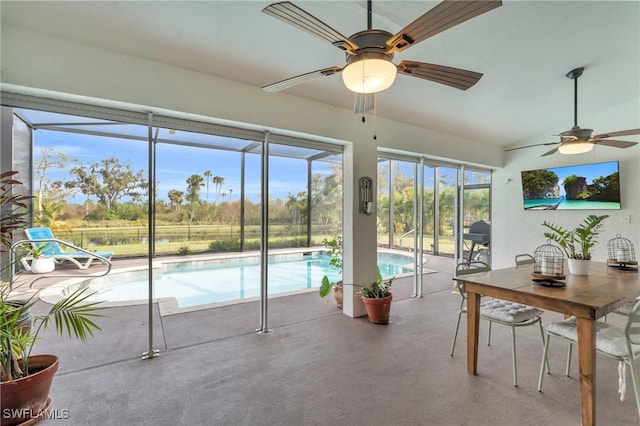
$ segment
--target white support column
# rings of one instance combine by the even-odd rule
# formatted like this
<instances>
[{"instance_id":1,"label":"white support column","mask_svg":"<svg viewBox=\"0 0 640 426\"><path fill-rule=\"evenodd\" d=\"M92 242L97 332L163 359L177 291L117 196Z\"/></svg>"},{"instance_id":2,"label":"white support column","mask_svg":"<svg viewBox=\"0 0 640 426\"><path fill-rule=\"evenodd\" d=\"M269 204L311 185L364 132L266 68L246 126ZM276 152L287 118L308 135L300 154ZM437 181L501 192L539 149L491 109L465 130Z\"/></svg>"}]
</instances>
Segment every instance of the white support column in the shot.
<instances>
[{"instance_id":1,"label":"white support column","mask_svg":"<svg viewBox=\"0 0 640 426\"><path fill-rule=\"evenodd\" d=\"M374 183L373 188L373 196L375 201L377 193L377 147L375 141L371 140L370 135L348 146L344 150L344 164L343 171L344 175L343 196L344 200L343 227L343 274L344 288L343 313L352 317L366 316L366 311L362 302L357 294L362 285L373 283L376 278L377 254L377 222L376 218L377 200L372 215L367 215L359 212L359 179L364 176L372 177Z\"/></svg>"}]
</instances>

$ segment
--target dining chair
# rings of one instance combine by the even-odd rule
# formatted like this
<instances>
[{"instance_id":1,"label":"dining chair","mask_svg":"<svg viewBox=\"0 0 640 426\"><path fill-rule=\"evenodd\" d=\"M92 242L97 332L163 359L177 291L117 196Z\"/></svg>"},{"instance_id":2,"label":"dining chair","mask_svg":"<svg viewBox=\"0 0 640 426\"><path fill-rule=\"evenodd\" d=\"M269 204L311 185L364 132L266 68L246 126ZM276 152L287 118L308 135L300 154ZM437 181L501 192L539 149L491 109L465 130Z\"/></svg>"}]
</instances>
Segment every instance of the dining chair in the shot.
<instances>
[{"instance_id":1,"label":"dining chair","mask_svg":"<svg viewBox=\"0 0 640 426\"><path fill-rule=\"evenodd\" d=\"M533 256L525 253L526 254L517 254L515 257L515 262L516 266L528 265L536 263L535 262L535 260Z\"/></svg>"},{"instance_id":2,"label":"dining chair","mask_svg":"<svg viewBox=\"0 0 640 426\"><path fill-rule=\"evenodd\" d=\"M511 328L512 342L512 360L513 382L514 386L518 386L517 381L516 337L515 328L524 326L539 325L543 344L544 342L544 337L541 318L543 311L536 308L512 302L492 298L480 304L480 318L489 322L489 332L487 341L487 345L490 346L491 326L494 323L502 324ZM491 271L490 267L486 263L479 261L468 261L459 263L456 267L456 276L460 276L470 274ZM450 354L452 357L454 354L456 341L462 314L467 314L466 299L466 294L463 283L456 280L456 286L461 298L457 321Z\"/></svg>"},{"instance_id":3,"label":"dining chair","mask_svg":"<svg viewBox=\"0 0 640 426\"><path fill-rule=\"evenodd\" d=\"M624 328L615 326L601 321L596 322L596 337L595 341L596 353L619 361L619 386L620 400L624 400L626 388L626 364L630 369L639 419L640 417L640 390L636 360L640 358L640 302L637 302L629 314ZM569 377L571 358L571 350L574 344L577 344L577 324L575 316L565 320L547 323L545 327L545 340L542 363L538 383L538 391L542 392L542 386L544 374L544 363L547 363L547 371L550 375L547 357L550 344L550 338L554 337L569 343L569 350L565 372L566 376Z\"/></svg>"}]
</instances>

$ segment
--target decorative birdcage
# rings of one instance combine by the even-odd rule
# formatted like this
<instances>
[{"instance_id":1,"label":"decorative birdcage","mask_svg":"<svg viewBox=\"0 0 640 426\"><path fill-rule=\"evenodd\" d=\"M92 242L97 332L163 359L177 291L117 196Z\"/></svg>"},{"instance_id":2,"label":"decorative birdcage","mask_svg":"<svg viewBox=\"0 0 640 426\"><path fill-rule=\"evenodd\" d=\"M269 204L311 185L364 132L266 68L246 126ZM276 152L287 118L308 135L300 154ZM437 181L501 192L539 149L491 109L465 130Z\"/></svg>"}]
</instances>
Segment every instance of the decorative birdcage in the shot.
<instances>
[{"instance_id":1,"label":"decorative birdcage","mask_svg":"<svg viewBox=\"0 0 640 426\"><path fill-rule=\"evenodd\" d=\"M564 272L564 256L562 250L558 247L552 244L549 239L546 244L539 246L534 252L534 271L532 274L535 280L551 285L557 281L566 279Z\"/></svg>"},{"instance_id":2,"label":"decorative birdcage","mask_svg":"<svg viewBox=\"0 0 640 426\"><path fill-rule=\"evenodd\" d=\"M638 263L635 256L634 244L630 240L623 238L620 234L616 234L616 237L608 241L607 246L608 254L608 258L607 262L608 266L617 267L623 269L638 269Z\"/></svg>"}]
</instances>

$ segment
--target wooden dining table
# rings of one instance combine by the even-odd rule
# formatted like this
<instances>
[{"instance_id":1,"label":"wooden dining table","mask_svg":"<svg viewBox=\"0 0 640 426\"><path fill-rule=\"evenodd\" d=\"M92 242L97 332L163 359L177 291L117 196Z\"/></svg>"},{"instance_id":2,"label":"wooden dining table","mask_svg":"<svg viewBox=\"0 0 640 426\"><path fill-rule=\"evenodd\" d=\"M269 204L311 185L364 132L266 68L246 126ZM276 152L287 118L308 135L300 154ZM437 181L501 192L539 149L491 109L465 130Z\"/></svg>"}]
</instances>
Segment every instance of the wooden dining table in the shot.
<instances>
[{"instance_id":1,"label":"wooden dining table","mask_svg":"<svg viewBox=\"0 0 640 426\"><path fill-rule=\"evenodd\" d=\"M465 274L454 278L464 285L467 296L467 365L468 373L477 375L480 296L488 296L524 304L577 317L580 387L581 417L583 426L596 424L596 407L596 352L595 347L596 321L627 302L640 296L640 276L637 270L624 270L607 266L605 262L592 262L588 276L566 274L566 278L561 281L565 287L549 287L532 280L533 264L506 268L473 274Z\"/></svg>"}]
</instances>

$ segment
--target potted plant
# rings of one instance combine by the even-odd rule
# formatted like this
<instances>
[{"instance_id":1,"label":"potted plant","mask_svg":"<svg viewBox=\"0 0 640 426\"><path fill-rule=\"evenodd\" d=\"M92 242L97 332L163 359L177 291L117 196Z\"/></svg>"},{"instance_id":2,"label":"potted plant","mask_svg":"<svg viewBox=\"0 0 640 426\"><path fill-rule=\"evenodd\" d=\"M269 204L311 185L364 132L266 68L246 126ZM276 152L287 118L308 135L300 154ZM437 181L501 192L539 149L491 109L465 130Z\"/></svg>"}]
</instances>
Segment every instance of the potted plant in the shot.
<instances>
[{"instance_id":1,"label":"potted plant","mask_svg":"<svg viewBox=\"0 0 640 426\"><path fill-rule=\"evenodd\" d=\"M10 280L0 279L0 405L2 412L0 418L0 425L32 424L42 417L42 413L48 409L51 401L48 396L53 377L58 367L58 358L53 355L32 355L32 351L40 332L46 330L52 322L58 333L76 337L84 341L96 330L101 329L92 320L100 315L98 311L105 308L97 306L100 302L92 302L87 300L91 294L82 289L76 291L59 301L44 315L31 316L31 309L37 299L37 291L27 300L14 300L12 292L12 284ZM26 224L27 204L28 196L14 194L14 187L21 183L13 178L16 172L8 172L0 175L0 210L2 214L0 221L0 251L3 256L10 249L14 232L23 228ZM3 278L13 265L6 262L0 271Z\"/></svg>"},{"instance_id":2,"label":"potted plant","mask_svg":"<svg viewBox=\"0 0 640 426\"><path fill-rule=\"evenodd\" d=\"M39 243L26 248L27 253L32 257L30 265L30 271L35 274L40 274L47 273L51 272L55 270L55 262L53 258L46 255L46 243Z\"/></svg>"},{"instance_id":3,"label":"potted plant","mask_svg":"<svg viewBox=\"0 0 640 426\"><path fill-rule=\"evenodd\" d=\"M368 319L371 322L377 324L387 324L389 321L390 311L392 299L392 294L390 290L393 279L383 280L381 272L378 266L377 271L377 277L375 282L368 286L362 287L358 293L361 297L367 311Z\"/></svg>"},{"instance_id":4,"label":"potted plant","mask_svg":"<svg viewBox=\"0 0 640 426\"><path fill-rule=\"evenodd\" d=\"M342 280L335 281L331 281L327 275L323 276L323 277L319 292L320 297L325 297L330 293L332 288L334 289L334 296L338 308L342 310L343 304L343 284ZM327 249L328 247L328 254L330 257L329 265L338 269L341 276L342 272L342 257L340 239L336 238L329 240L325 238L322 242Z\"/></svg>"},{"instance_id":5,"label":"potted plant","mask_svg":"<svg viewBox=\"0 0 640 426\"><path fill-rule=\"evenodd\" d=\"M566 255L570 273L577 275L587 275L591 257L591 250L597 242L596 238L603 228L603 221L610 215L597 215L593 214L587 216L584 221L572 230L568 229L556 224L545 221L542 225L550 230L550 232L545 232L544 236L558 243Z\"/></svg>"}]
</instances>

